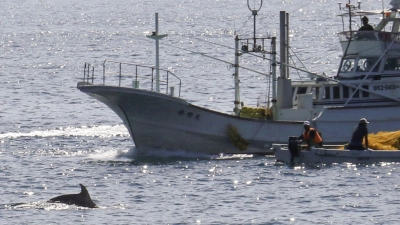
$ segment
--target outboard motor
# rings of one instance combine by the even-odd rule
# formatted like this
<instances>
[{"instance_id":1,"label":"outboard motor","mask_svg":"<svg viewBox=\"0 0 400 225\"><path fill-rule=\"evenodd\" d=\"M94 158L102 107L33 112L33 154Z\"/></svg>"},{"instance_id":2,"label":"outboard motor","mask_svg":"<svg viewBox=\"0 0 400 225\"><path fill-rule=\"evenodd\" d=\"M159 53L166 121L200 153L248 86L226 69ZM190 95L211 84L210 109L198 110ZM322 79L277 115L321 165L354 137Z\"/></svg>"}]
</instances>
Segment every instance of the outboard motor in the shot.
<instances>
[{"instance_id":1,"label":"outboard motor","mask_svg":"<svg viewBox=\"0 0 400 225\"><path fill-rule=\"evenodd\" d=\"M293 163L295 157L298 157L300 154L301 149L301 145L299 140L298 137L292 136L290 136L288 142L288 147L291 157L291 163Z\"/></svg>"}]
</instances>

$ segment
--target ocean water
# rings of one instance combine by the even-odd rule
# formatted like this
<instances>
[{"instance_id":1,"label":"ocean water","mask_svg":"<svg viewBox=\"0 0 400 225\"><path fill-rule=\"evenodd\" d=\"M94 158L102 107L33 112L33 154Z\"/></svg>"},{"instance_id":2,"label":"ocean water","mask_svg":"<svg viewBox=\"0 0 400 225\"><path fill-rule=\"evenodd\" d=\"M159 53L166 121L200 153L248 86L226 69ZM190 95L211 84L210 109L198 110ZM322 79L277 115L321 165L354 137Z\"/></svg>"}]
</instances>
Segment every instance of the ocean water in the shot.
<instances>
[{"instance_id":1,"label":"ocean water","mask_svg":"<svg viewBox=\"0 0 400 225\"><path fill-rule=\"evenodd\" d=\"M109 108L77 90L76 85L83 77L83 66L85 61L99 67L105 59L149 65L154 65L154 42L144 36L154 30L154 14L159 12L160 32L169 35L160 42L161 67L169 69L182 79L183 87L181 97L196 105L228 113L233 109L233 71L229 65L197 54L201 52L213 57L233 62L234 33L244 37L251 37L253 24L247 1L227 0L116 1L104 0L71 1L49 0L4 0L1 7L0 58L1 105L0 116L0 175L1 181L0 210L0 224L357 224L397 224L400 201L398 196L400 175L400 164L384 163L369 165L344 164L309 167L293 167L277 162L270 156L232 155L211 156L161 152L153 152L146 156L136 156L135 146L121 121ZM279 35L279 11L284 10L290 14L291 47L307 69L318 73L335 74L340 52L337 35L342 28L337 1L329 0L305 1L264 1L257 22L257 36ZM241 97L246 105L256 105L258 96L267 92L269 78L241 69ZM99 208L94 209L46 203L48 199L64 194L79 193L79 183L84 184ZM259 71L268 71L268 61L245 55L241 57L241 64ZM387 8L388 1L365 0L361 3L364 10ZM259 1L249 0L251 8L258 8Z\"/></svg>"}]
</instances>

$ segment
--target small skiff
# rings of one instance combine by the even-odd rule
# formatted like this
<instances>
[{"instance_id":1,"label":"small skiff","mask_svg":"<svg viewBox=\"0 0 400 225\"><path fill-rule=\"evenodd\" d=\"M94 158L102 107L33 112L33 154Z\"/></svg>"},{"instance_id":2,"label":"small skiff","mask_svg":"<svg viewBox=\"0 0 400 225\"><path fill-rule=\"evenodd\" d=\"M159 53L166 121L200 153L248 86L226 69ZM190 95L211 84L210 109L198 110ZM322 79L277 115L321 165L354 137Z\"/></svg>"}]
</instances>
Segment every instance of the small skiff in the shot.
<instances>
[{"instance_id":1,"label":"small skiff","mask_svg":"<svg viewBox=\"0 0 400 225\"><path fill-rule=\"evenodd\" d=\"M323 164L346 163L358 163L367 164L383 162L400 162L400 150L354 150L340 149L339 146L332 146L321 148L316 148L312 147L309 149L301 149L301 146L295 137L294 139L289 138L289 145L274 144L273 147L274 154L277 161L292 164L297 164L314 165Z\"/></svg>"}]
</instances>

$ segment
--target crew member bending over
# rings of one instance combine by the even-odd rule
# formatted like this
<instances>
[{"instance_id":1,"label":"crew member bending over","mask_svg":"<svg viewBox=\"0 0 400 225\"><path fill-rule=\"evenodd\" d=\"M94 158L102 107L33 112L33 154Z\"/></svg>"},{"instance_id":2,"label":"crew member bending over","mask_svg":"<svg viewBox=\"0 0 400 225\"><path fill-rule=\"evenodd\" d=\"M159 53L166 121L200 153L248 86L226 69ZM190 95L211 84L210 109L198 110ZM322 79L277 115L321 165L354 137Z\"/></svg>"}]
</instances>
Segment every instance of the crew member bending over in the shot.
<instances>
[{"instance_id":1,"label":"crew member bending over","mask_svg":"<svg viewBox=\"0 0 400 225\"><path fill-rule=\"evenodd\" d=\"M299 137L299 140L301 140L307 143L309 149L311 146L316 147L322 147L322 144L323 140L319 133L318 133L316 129L312 128L311 129L310 122L308 121L304 121L303 126L304 124L304 130L303 134Z\"/></svg>"},{"instance_id":2,"label":"crew member bending over","mask_svg":"<svg viewBox=\"0 0 400 225\"><path fill-rule=\"evenodd\" d=\"M368 149L368 133L367 124L369 123L365 118L361 118L357 127L354 129L350 143L348 145L348 149L351 150L364 150ZM364 137L365 139L365 147L363 146L363 142L362 144Z\"/></svg>"}]
</instances>

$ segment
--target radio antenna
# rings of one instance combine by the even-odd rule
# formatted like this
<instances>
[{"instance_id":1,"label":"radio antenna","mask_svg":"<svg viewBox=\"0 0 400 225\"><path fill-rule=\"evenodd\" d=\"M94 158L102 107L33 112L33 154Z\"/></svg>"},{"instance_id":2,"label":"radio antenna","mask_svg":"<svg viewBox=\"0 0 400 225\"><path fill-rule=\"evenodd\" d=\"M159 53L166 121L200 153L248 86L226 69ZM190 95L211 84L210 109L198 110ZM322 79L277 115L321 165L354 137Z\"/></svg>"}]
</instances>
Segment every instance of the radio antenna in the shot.
<instances>
[{"instance_id":1,"label":"radio antenna","mask_svg":"<svg viewBox=\"0 0 400 225\"><path fill-rule=\"evenodd\" d=\"M247 0L247 4L249 9L252 13L254 20L253 41L254 39L253 51L257 50L256 49L256 45L257 47L256 42L256 16L258 15L258 11L261 9L263 2L263 0L260 0L260 5L258 9L253 9L250 7L249 0Z\"/></svg>"}]
</instances>

